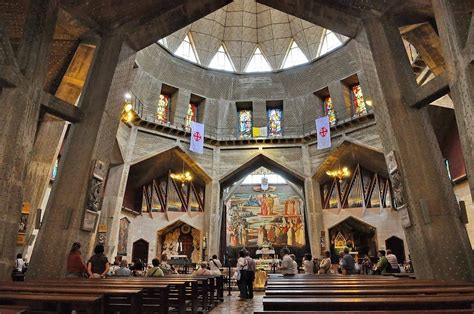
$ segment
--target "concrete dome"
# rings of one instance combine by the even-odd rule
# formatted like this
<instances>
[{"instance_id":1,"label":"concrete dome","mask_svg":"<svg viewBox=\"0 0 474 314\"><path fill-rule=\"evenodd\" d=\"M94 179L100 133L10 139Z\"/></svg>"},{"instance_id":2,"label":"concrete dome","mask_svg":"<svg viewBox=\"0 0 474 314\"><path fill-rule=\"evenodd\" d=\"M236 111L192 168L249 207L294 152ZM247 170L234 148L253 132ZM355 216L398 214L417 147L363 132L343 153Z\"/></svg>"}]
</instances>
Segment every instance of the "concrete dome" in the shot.
<instances>
[{"instance_id":1,"label":"concrete dome","mask_svg":"<svg viewBox=\"0 0 474 314\"><path fill-rule=\"evenodd\" d=\"M233 64L236 72L245 72L247 65L258 47L273 70L278 70L282 68L290 47L296 43L309 62L330 50L323 43L327 33L333 33L326 37L336 39L336 45L340 45L347 40L345 36L335 33L296 17L282 12L259 3L254 0L236 0L222 8L187 26L159 41L159 43L174 54L184 39L188 35L196 53L199 64L208 67L212 59L223 44L227 54Z\"/></svg>"}]
</instances>

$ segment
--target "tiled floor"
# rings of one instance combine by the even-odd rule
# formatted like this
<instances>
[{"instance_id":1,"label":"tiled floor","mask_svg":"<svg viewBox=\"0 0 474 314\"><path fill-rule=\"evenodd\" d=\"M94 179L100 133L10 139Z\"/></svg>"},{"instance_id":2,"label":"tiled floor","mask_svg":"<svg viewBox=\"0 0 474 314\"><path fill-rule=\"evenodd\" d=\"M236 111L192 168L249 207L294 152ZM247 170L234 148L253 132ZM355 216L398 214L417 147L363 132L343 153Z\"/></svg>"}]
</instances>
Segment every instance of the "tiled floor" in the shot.
<instances>
[{"instance_id":1,"label":"tiled floor","mask_svg":"<svg viewBox=\"0 0 474 314\"><path fill-rule=\"evenodd\" d=\"M225 293L224 298L224 302L220 304L214 309L209 314L238 313L254 313L254 311L263 311L263 300L264 292L254 292L254 298L251 300L240 301L238 297L238 291L233 291L231 296L227 296L227 292Z\"/></svg>"}]
</instances>

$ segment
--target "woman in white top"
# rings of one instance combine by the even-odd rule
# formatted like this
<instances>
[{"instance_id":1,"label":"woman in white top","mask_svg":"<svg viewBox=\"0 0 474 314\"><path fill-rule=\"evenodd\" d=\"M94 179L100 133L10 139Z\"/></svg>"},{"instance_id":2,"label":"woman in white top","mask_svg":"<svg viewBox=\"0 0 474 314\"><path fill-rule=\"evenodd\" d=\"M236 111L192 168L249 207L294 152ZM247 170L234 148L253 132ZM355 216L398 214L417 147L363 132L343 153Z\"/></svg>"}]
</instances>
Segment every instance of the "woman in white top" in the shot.
<instances>
[{"instance_id":1,"label":"woman in white top","mask_svg":"<svg viewBox=\"0 0 474 314\"><path fill-rule=\"evenodd\" d=\"M313 263L311 254L307 253L306 253L304 257L303 266L305 275L306 274L314 274L314 261Z\"/></svg>"},{"instance_id":2,"label":"woman in white top","mask_svg":"<svg viewBox=\"0 0 474 314\"><path fill-rule=\"evenodd\" d=\"M17 272L22 273L24 272L25 264L24 260L22 259L22 255L20 252L18 255L17 253L17 258L15 264L15 268Z\"/></svg>"},{"instance_id":3,"label":"woman in white top","mask_svg":"<svg viewBox=\"0 0 474 314\"><path fill-rule=\"evenodd\" d=\"M240 280L237 281L240 293L239 298L242 299L247 299L247 285L246 278L247 262L245 256L245 251L241 250L240 252L239 250L239 257L237 261L237 269L240 273Z\"/></svg>"},{"instance_id":4,"label":"woman in white top","mask_svg":"<svg viewBox=\"0 0 474 314\"><path fill-rule=\"evenodd\" d=\"M211 274L215 276L219 276L221 275L221 271L220 270L222 267L222 265L220 261L218 260L216 255L213 255L211 260L209 262L209 266Z\"/></svg>"}]
</instances>

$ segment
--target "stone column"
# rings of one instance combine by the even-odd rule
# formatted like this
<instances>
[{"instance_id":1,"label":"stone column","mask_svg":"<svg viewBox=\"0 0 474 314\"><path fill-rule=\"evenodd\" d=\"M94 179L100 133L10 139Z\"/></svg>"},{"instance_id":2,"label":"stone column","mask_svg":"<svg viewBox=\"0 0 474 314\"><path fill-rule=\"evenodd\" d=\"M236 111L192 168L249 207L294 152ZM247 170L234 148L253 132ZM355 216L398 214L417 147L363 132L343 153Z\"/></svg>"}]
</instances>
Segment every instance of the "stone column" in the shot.
<instances>
[{"instance_id":1,"label":"stone column","mask_svg":"<svg viewBox=\"0 0 474 314\"><path fill-rule=\"evenodd\" d=\"M349 90L341 81L336 81L330 83L328 87L329 91L334 108L336 112L336 121L346 119L352 117L352 109Z\"/></svg>"},{"instance_id":2,"label":"stone column","mask_svg":"<svg viewBox=\"0 0 474 314\"><path fill-rule=\"evenodd\" d=\"M417 277L417 278L451 280L472 280L474 272L472 251L466 230L459 217L459 209L445 169L435 134L432 128L426 108L417 109L410 106L417 86L397 27L389 21L376 18L369 18L364 20L365 29L357 37L361 64L369 85L368 93L373 99L377 124L385 153L394 151L397 157L398 168L401 174L398 186L401 186L402 193L393 193L404 198L407 206L411 224L404 229ZM434 248L443 248L442 255ZM446 270L446 265L450 265L448 273Z\"/></svg>"},{"instance_id":3,"label":"stone column","mask_svg":"<svg viewBox=\"0 0 474 314\"><path fill-rule=\"evenodd\" d=\"M304 174L305 176L304 187L306 210L306 228L305 232L308 232L309 245L313 256L319 256L321 253L319 237L323 228L321 197L319 191L319 184L311 178L312 173L310 156L307 144L302 146L303 166Z\"/></svg>"},{"instance_id":4,"label":"stone column","mask_svg":"<svg viewBox=\"0 0 474 314\"><path fill-rule=\"evenodd\" d=\"M23 190L25 175L34 141L40 106L40 99L47 73L48 57L52 45L59 4L59 0L39 0L37 1L30 1L22 38L16 61L8 39L7 35L0 24L0 113L0 178L0 197L2 204L0 211L0 280L5 280L9 278L14 260L16 238L17 234L23 197ZM9 83L9 74L14 81Z\"/></svg>"},{"instance_id":5,"label":"stone column","mask_svg":"<svg viewBox=\"0 0 474 314\"><path fill-rule=\"evenodd\" d=\"M177 93L176 101L172 109L173 114L171 118L171 121L173 121L173 124L179 127L183 127L185 124L185 120L187 115L188 107L190 102L191 96L191 91L183 89L180 88Z\"/></svg>"},{"instance_id":6,"label":"stone column","mask_svg":"<svg viewBox=\"0 0 474 314\"><path fill-rule=\"evenodd\" d=\"M204 236L207 231L207 255L219 255L221 233L222 217L222 203L220 197L220 184L218 180L219 173L220 153L220 149L215 147L213 154L213 170L211 174L212 177L212 181L207 183L206 186L205 202L206 218L204 224Z\"/></svg>"},{"instance_id":7,"label":"stone column","mask_svg":"<svg viewBox=\"0 0 474 314\"><path fill-rule=\"evenodd\" d=\"M471 192L471 196L474 201L474 19L472 15L473 6L471 1L462 1L458 0L452 1L432 0L432 3L435 15L437 28L440 36L441 45L448 70L448 77L451 94L450 95L453 100L456 118L460 136L466 169Z\"/></svg>"},{"instance_id":8,"label":"stone column","mask_svg":"<svg viewBox=\"0 0 474 314\"><path fill-rule=\"evenodd\" d=\"M132 157L138 131L137 127L133 126L129 129L129 133L126 144L127 145L123 153L124 164L119 165L110 168L102 206L102 210L99 223L107 226L105 246L105 254L110 258L116 256L119 232L119 226L123 201L130 168L130 162Z\"/></svg>"},{"instance_id":9,"label":"stone column","mask_svg":"<svg viewBox=\"0 0 474 314\"><path fill-rule=\"evenodd\" d=\"M109 166L123 104L123 95L130 87L132 70L134 62L134 52L124 44L121 35L103 37L97 48L95 58L80 100L79 105L84 114L85 120L72 126L65 145L65 152L60 164L58 175L54 183L43 221L42 227L38 235L38 240L31 259L31 265L28 276L32 278L57 278L65 275L65 261L71 244L77 241L81 243L84 257L90 256L94 242L95 233L83 230L83 222L86 201L89 195L89 186L93 164L96 159L104 162L106 169Z\"/></svg>"}]
</instances>

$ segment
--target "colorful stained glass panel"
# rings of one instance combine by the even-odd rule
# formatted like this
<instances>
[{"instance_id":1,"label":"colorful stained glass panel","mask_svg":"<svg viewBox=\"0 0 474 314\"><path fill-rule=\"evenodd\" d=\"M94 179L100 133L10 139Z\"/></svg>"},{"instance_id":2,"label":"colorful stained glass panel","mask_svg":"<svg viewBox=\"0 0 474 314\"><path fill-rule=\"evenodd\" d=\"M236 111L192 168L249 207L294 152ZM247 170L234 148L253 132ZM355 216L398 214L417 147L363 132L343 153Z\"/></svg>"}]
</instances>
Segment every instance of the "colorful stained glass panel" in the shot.
<instances>
[{"instance_id":1,"label":"colorful stained glass panel","mask_svg":"<svg viewBox=\"0 0 474 314\"><path fill-rule=\"evenodd\" d=\"M282 110L280 109L270 109L267 111L268 117L268 135L271 136L281 136L282 134Z\"/></svg>"},{"instance_id":2,"label":"colorful stained glass panel","mask_svg":"<svg viewBox=\"0 0 474 314\"><path fill-rule=\"evenodd\" d=\"M239 127L240 137L243 138L248 138L252 136L252 111L250 110L241 110L237 113L239 113Z\"/></svg>"},{"instance_id":3,"label":"colorful stained glass panel","mask_svg":"<svg viewBox=\"0 0 474 314\"><path fill-rule=\"evenodd\" d=\"M335 126L336 124L336 113L334 109L334 104L333 106L332 100L330 96L329 96L325 98L324 103L324 107L326 115L329 117L330 126Z\"/></svg>"},{"instance_id":4,"label":"colorful stained glass panel","mask_svg":"<svg viewBox=\"0 0 474 314\"><path fill-rule=\"evenodd\" d=\"M354 116L357 116L362 115L367 113L367 110L366 105L363 94L361 88L359 84L355 85L351 88L352 97L354 112Z\"/></svg>"},{"instance_id":5,"label":"colorful stained glass panel","mask_svg":"<svg viewBox=\"0 0 474 314\"><path fill-rule=\"evenodd\" d=\"M191 126L191 122L194 121L196 121L196 115L197 107L195 104L189 103L187 113L185 121L185 126L189 128Z\"/></svg>"},{"instance_id":6,"label":"colorful stained glass panel","mask_svg":"<svg viewBox=\"0 0 474 314\"><path fill-rule=\"evenodd\" d=\"M158 104L156 115L156 119L160 122L164 123L168 122L168 115L170 107L170 100L171 100L170 96L161 94L160 97Z\"/></svg>"}]
</instances>

